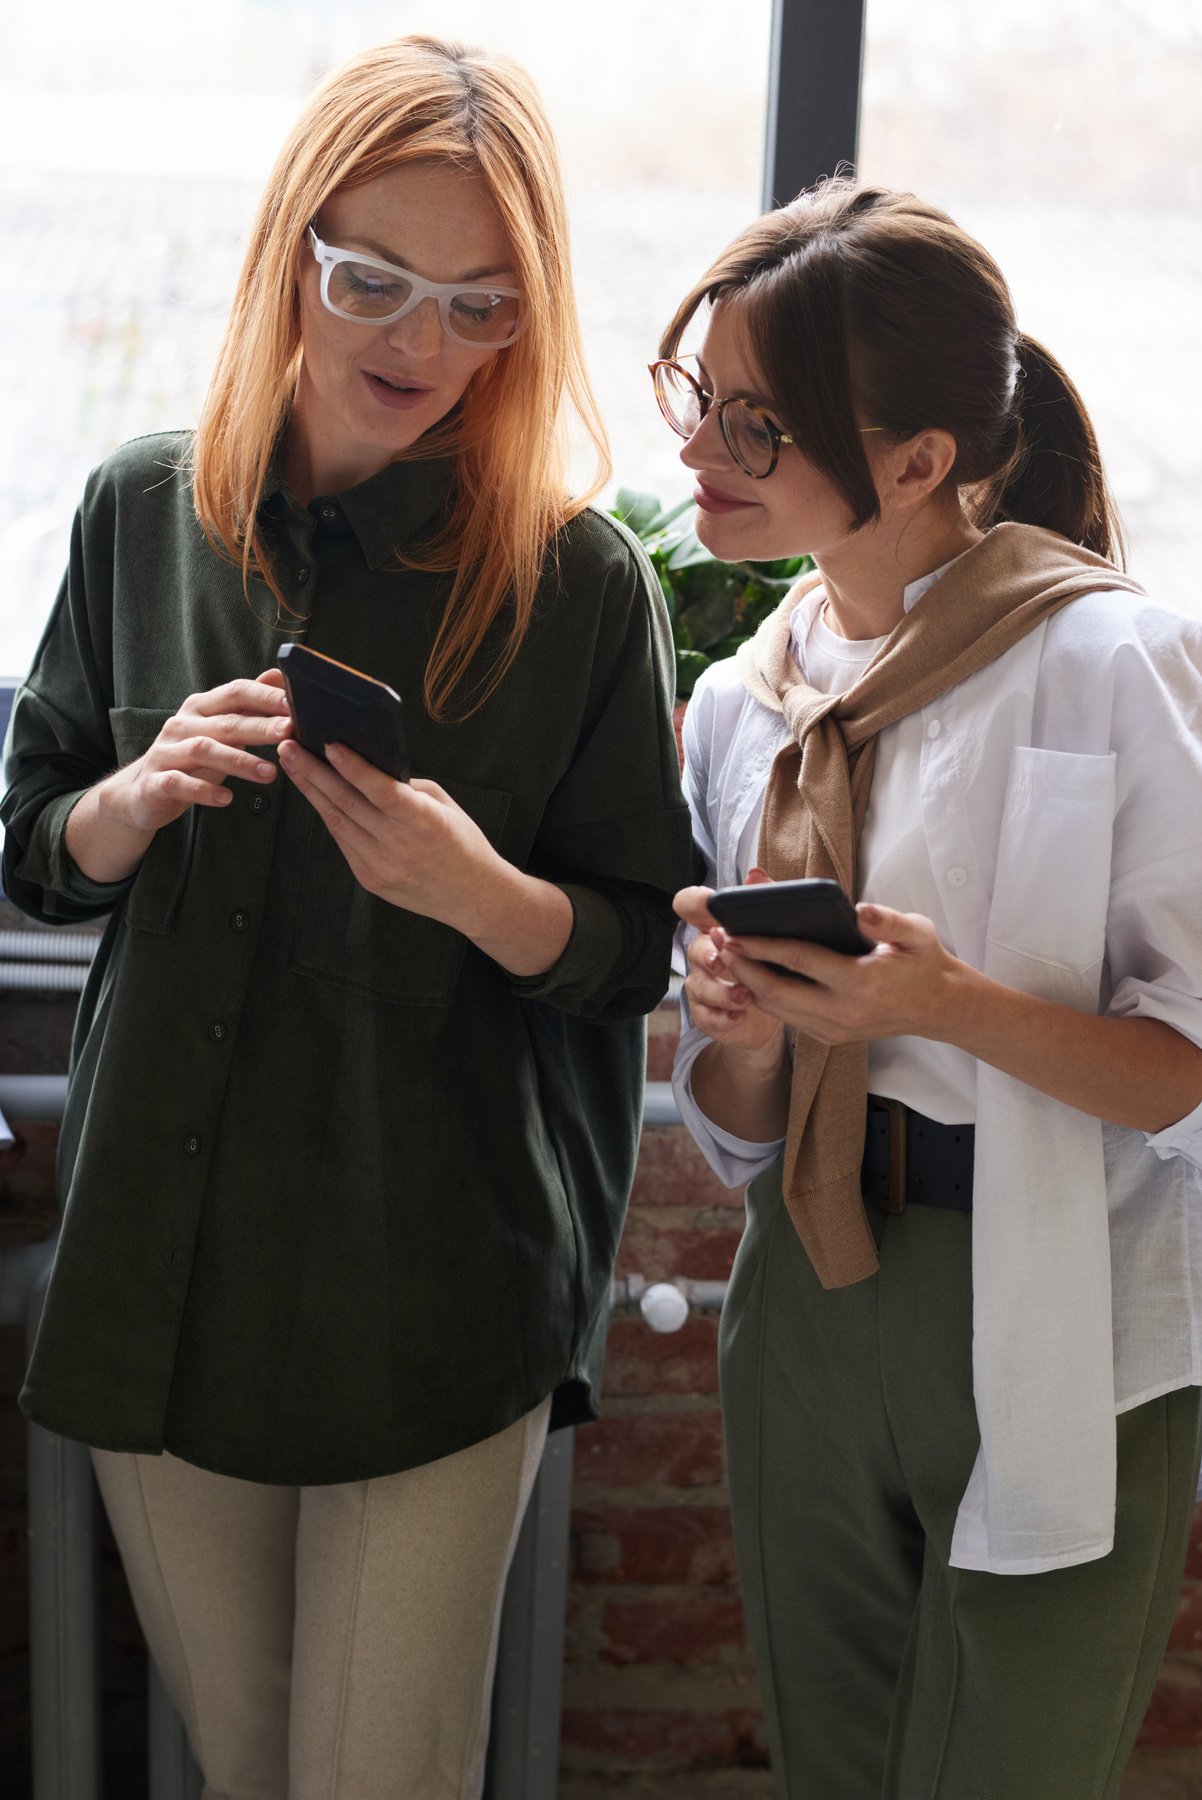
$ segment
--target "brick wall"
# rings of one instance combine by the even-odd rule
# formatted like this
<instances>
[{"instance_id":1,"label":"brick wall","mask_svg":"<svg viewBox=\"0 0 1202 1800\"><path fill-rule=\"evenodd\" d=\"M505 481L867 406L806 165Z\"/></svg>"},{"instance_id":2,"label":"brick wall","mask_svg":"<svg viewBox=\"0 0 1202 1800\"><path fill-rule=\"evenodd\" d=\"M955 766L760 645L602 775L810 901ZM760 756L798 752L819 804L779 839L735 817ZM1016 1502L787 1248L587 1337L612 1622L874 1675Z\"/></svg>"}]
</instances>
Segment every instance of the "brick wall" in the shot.
<instances>
[{"instance_id":1,"label":"brick wall","mask_svg":"<svg viewBox=\"0 0 1202 1800\"><path fill-rule=\"evenodd\" d=\"M578 1431L563 1731L561 1800L732 1800L772 1794L758 1694L734 1576L717 1393L715 1318L694 1312L679 1334L656 1336L639 1317L617 1317L611 1330L605 1419ZM647 1129L618 1271L656 1279L727 1277L741 1230L741 1196L720 1186L680 1128ZM1121 1800L1202 1800L1202 1513L1199 1507L1178 1619ZM667 1079L674 1047L676 1010L665 1006L651 1019L649 1078Z\"/></svg>"},{"instance_id":2,"label":"brick wall","mask_svg":"<svg viewBox=\"0 0 1202 1800\"><path fill-rule=\"evenodd\" d=\"M659 1337L637 1315L613 1320L607 1361L605 1418L578 1432L563 1730L563 1800L630 1792L689 1797L710 1791L697 1783L706 1770L723 1782L721 1793L771 1794L758 1696L736 1585L725 1486L716 1365L716 1316L693 1313L680 1332ZM618 1273L638 1273L650 1281L680 1276L721 1280L728 1275L741 1228L741 1199L717 1183L680 1129L651 1128L645 1132L629 1222L621 1248ZM675 1032L675 1011L662 1011L652 1022L650 1079L668 1078ZM728 1785L737 1770L743 1785Z\"/></svg>"},{"instance_id":3,"label":"brick wall","mask_svg":"<svg viewBox=\"0 0 1202 1800\"><path fill-rule=\"evenodd\" d=\"M564 1698L561 1800L766 1800L772 1793L754 1670L744 1636L731 1550L716 1381L716 1320L694 1313L680 1333L658 1337L638 1318L616 1318L611 1332L605 1420L578 1433ZM717 1185L679 1128L647 1130L619 1270L655 1280L678 1275L712 1280L727 1276L741 1226L741 1199ZM0 1792L22 1800L29 1793L23 1434L14 1406L24 1349L19 1332L0 1332ZM1178 1619L1121 1800L1202 1800L1202 1513L1199 1509ZM105 1540L105 1700L108 1791L129 1800L144 1790L144 1669L114 1550ZM66 1001L17 1001L8 996L0 1030L0 1071L50 1072L64 1067L71 1009ZM50 1136L38 1129L14 1152L0 1153L0 1239L27 1241L49 1221ZM664 1008L651 1021L650 1078L667 1079L675 1030L675 1010Z\"/></svg>"}]
</instances>

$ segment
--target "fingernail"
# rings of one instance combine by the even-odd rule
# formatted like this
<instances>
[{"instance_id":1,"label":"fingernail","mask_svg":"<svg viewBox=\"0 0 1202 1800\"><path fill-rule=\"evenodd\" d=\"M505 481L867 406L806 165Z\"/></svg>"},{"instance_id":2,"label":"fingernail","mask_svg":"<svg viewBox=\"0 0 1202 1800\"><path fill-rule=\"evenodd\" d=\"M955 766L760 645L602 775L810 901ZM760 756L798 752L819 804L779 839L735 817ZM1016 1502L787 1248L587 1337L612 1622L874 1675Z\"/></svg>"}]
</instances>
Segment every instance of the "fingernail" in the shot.
<instances>
[{"instance_id":1,"label":"fingernail","mask_svg":"<svg viewBox=\"0 0 1202 1800\"><path fill-rule=\"evenodd\" d=\"M255 770L256 778L262 781L266 781L271 779L274 773L272 764L260 761L257 765Z\"/></svg>"},{"instance_id":2,"label":"fingernail","mask_svg":"<svg viewBox=\"0 0 1202 1800\"><path fill-rule=\"evenodd\" d=\"M325 753L329 761L337 766L343 763L345 759L345 752L339 744L330 743L325 746Z\"/></svg>"},{"instance_id":3,"label":"fingernail","mask_svg":"<svg viewBox=\"0 0 1202 1800\"><path fill-rule=\"evenodd\" d=\"M297 754L296 747L293 741L289 740L281 744L279 752L281 763L286 767L290 767L295 763Z\"/></svg>"},{"instance_id":4,"label":"fingernail","mask_svg":"<svg viewBox=\"0 0 1202 1800\"><path fill-rule=\"evenodd\" d=\"M877 922L880 916L879 909L870 903L860 903L857 908L859 916L871 922Z\"/></svg>"},{"instance_id":5,"label":"fingernail","mask_svg":"<svg viewBox=\"0 0 1202 1800\"><path fill-rule=\"evenodd\" d=\"M291 720L287 717L280 717L274 720L273 725L276 736L283 737L291 728Z\"/></svg>"}]
</instances>

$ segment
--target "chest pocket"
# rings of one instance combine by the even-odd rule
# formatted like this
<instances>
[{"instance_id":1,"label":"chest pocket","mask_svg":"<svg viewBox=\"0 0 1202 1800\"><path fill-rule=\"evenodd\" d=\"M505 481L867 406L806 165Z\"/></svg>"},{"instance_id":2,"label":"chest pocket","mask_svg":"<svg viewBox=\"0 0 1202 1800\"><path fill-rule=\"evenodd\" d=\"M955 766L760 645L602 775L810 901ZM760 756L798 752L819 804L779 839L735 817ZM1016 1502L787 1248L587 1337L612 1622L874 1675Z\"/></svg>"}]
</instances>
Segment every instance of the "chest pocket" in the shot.
<instances>
[{"instance_id":1,"label":"chest pocket","mask_svg":"<svg viewBox=\"0 0 1202 1800\"><path fill-rule=\"evenodd\" d=\"M196 808L190 808L179 819L159 829L144 855L126 902L125 922L133 928L163 934L171 929L191 866L196 827ZM122 707L109 710L110 727L117 753L118 766L123 767L137 759L149 748L175 709Z\"/></svg>"},{"instance_id":2,"label":"chest pocket","mask_svg":"<svg viewBox=\"0 0 1202 1800\"><path fill-rule=\"evenodd\" d=\"M1113 754L1071 754L1019 746L1013 753L988 930L989 952L1014 954L1083 981L1083 993L1095 982L1104 958L1116 784L1116 760ZM1046 991L1025 981L1017 983L1030 991Z\"/></svg>"},{"instance_id":3,"label":"chest pocket","mask_svg":"<svg viewBox=\"0 0 1202 1800\"><path fill-rule=\"evenodd\" d=\"M316 812L310 820L308 846L300 888L290 967L299 974L329 981L380 1000L415 1005L441 1006L449 1003L467 942L462 934L439 922L407 911L374 896L359 885ZM509 793L445 780L441 784L498 849L510 804Z\"/></svg>"}]
</instances>

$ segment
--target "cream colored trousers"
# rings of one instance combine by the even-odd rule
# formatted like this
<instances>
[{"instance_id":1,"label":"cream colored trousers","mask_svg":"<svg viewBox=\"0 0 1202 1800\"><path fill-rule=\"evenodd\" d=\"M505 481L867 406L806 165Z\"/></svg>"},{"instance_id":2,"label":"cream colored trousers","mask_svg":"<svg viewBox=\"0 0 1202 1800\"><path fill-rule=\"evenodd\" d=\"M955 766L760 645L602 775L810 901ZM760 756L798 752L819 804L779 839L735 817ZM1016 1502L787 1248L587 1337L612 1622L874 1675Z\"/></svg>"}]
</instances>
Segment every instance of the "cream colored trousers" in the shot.
<instances>
[{"instance_id":1,"label":"cream colored trousers","mask_svg":"<svg viewBox=\"0 0 1202 1800\"><path fill-rule=\"evenodd\" d=\"M93 1451L95 1468L141 1625L166 1686L181 1714L204 1779L204 1800L479 1800L503 1585L545 1442L550 1400L501 1433L452 1456L394 1476L344 1484L298 1488L258 1484L212 1474L172 1457Z\"/></svg>"}]
</instances>

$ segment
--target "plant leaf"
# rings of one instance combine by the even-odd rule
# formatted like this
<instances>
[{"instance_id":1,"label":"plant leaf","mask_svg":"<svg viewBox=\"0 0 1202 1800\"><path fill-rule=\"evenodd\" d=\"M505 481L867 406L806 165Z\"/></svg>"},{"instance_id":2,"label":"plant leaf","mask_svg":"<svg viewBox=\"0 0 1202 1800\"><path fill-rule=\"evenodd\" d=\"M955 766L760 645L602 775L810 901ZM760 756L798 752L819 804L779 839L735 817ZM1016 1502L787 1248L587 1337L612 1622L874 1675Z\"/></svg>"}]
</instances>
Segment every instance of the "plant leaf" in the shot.
<instances>
[{"instance_id":1,"label":"plant leaf","mask_svg":"<svg viewBox=\"0 0 1202 1800\"><path fill-rule=\"evenodd\" d=\"M736 629L738 603L744 586L725 565L711 559L707 565L694 565L688 569L687 578L677 580L677 620L687 629L690 648L705 649Z\"/></svg>"},{"instance_id":2,"label":"plant leaf","mask_svg":"<svg viewBox=\"0 0 1202 1800\"><path fill-rule=\"evenodd\" d=\"M659 513L650 523L647 528L648 533L660 531L687 511L695 510L695 503L690 496Z\"/></svg>"},{"instance_id":3,"label":"plant leaf","mask_svg":"<svg viewBox=\"0 0 1202 1800\"><path fill-rule=\"evenodd\" d=\"M710 664L710 658L698 651L685 649L676 651L676 700L685 699L691 695L697 679Z\"/></svg>"},{"instance_id":4,"label":"plant leaf","mask_svg":"<svg viewBox=\"0 0 1202 1800\"><path fill-rule=\"evenodd\" d=\"M669 568L674 572L700 565L714 565L718 562L707 549L701 544L694 531L690 528L684 535L669 559Z\"/></svg>"},{"instance_id":5,"label":"plant leaf","mask_svg":"<svg viewBox=\"0 0 1202 1800\"><path fill-rule=\"evenodd\" d=\"M621 487L616 495L612 515L643 539L647 535L662 511L661 503L657 497L645 492Z\"/></svg>"}]
</instances>

